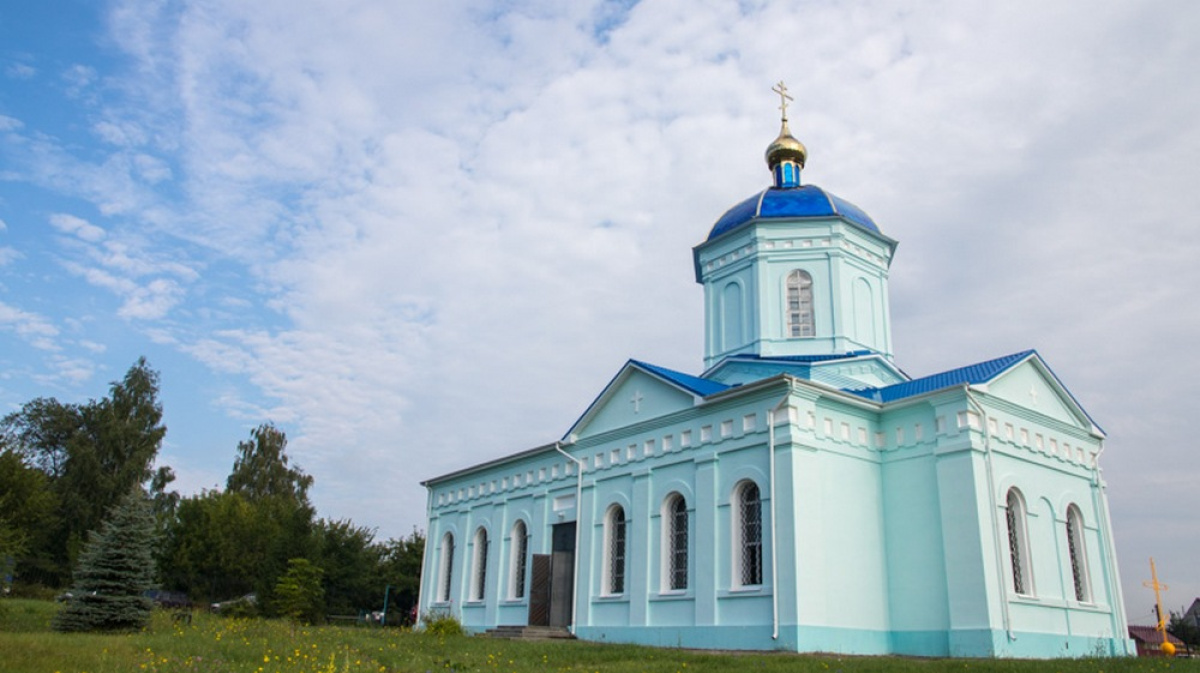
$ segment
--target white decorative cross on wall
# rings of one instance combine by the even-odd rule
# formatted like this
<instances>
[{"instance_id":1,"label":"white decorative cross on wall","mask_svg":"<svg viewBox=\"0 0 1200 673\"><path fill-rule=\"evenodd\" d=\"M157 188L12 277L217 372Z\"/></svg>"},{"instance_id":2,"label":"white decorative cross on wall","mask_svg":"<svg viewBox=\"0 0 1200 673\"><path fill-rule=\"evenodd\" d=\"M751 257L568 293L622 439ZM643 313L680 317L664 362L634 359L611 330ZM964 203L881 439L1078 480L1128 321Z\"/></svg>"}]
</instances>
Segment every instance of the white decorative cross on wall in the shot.
<instances>
[{"instance_id":1,"label":"white decorative cross on wall","mask_svg":"<svg viewBox=\"0 0 1200 673\"><path fill-rule=\"evenodd\" d=\"M633 410L635 414L640 413L640 404L644 399L642 395L639 390L636 390L633 396L630 401L631 404L633 404Z\"/></svg>"},{"instance_id":2,"label":"white decorative cross on wall","mask_svg":"<svg viewBox=\"0 0 1200 673\"><path fill-rule=\"evenodd\" d=\"M1029 393L1033 406L1037 405L1038 396L1038 392L1034 386L1031 386Z\"/></svg>"}]
</instances>

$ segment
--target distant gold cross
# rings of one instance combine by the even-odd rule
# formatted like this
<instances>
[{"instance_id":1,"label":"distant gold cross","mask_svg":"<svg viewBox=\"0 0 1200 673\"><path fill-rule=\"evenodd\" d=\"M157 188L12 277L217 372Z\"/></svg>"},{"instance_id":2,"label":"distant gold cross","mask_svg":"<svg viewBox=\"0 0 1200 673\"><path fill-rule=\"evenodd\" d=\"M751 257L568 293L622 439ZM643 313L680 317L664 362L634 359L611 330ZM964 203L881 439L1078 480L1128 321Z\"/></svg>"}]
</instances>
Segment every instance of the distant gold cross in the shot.
<instances>
[{"instance_id":1,"label":"distant gold cross","mask_svg":"<svg viewBox=\"0 0 1200 673\"><path fill-rule=\"evenodd\" d=\"M788 101L792 101L795 99L788 94L786 85L781 81L771 89L772 91L778 94L781 99L781 104L780 108L782 112L782 120L787 122L787 111Z\"/></svg>"}]
</instances>

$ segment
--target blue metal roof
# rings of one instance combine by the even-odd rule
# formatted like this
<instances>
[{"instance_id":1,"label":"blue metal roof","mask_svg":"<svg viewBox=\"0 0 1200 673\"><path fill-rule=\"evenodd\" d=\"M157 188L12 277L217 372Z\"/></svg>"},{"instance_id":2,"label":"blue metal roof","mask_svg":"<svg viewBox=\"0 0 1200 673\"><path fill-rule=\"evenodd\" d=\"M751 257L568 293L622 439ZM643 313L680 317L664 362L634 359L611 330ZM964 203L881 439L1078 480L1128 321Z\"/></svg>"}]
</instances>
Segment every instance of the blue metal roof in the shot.
<instances>
[{"instance_id":1,"label":"blue metal roof","mask_svg":"<svg viewBox=\"0 0 1200 673\"><path fill-rule=\"evenodd\" d=\"M985 383L999 374L1036 353L1033 349L1021 352L908 381L880 388L848 389L844 391L878 402L889 402L943 389L966 384L972 385Z\"/></svg>"},{"instance_id":2,"label":"blue metal roof","mask_svg":"<svg viewBox=\"0 0 1200 673\"><path fill-rule=\"evenodd\" d=\"M871 350L857 350L839 354L790 355L761 355L749 353L731 355L729 359L757 360L770 361L774 360L803 363L812 363L855 358L873 354Z\"/></svg>"},{"instance_id":3,"label":"blue metal roof","mask_svg":"<svg viewBox=\"0 0 1200 673\"><path fill-rule=\"evenodd\" d=\"M630 360L631 363L695 394L703 397L726 390L732 386L672 370L636 360Z\"/></svg>"},{"instance_id":4,"label":"blue metal roof","mask_svg":"<svg viewBox=\"0 0 1200 673\"><path fill-rule=\"evenodd\" d=\"M872 219L858 207L814 185L804 185L799 187L784 189L772 187L749 198L729 209L714 225L707 240L712 240L756 218L765 219L811 217L841 217L876 234L881 232Z\"/></svg>"}]
</instances>

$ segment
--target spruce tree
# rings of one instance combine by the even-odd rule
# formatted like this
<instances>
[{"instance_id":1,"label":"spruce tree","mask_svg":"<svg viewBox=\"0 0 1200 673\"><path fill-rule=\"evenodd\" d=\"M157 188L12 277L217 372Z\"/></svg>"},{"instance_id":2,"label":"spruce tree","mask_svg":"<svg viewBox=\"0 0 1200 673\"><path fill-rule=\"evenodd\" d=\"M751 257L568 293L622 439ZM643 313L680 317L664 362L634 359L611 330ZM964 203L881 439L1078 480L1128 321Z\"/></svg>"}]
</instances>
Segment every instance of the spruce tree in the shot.
<instances>
[{"instance_id":1,"label":"spruce tree","mask_svg":"<svg viewBox=\"0 0 1200 673\"><path fill-rule=\"evenodd\" d=\"M153 606L151 600L143 594L153 586L155 571L153 551L155 532L155 521L144 492L138 487L129 492L118 504L96 534L91 537L81 554L72 589L72 596L66 605L54 618L53 627L60 631L135 630L148 624Z\"/></svg>"}]
</instances>

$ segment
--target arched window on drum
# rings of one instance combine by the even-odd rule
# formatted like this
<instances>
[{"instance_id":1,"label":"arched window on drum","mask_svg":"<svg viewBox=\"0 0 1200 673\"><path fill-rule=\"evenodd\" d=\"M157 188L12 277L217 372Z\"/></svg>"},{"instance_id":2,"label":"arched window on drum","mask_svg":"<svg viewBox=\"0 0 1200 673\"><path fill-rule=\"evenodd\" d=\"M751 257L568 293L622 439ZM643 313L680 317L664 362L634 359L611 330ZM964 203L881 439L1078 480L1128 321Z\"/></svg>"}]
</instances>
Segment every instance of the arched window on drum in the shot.
<instances>
[{"instance_id":1,"label":"arched window on drum","mask_svg":"<svg viewBox=\"0 0 1200 673\"><path fill-rule=\"evenodd\" d=\"M797 269L789 273L786 282L787 337L792 338L805 338L815 336L815 323L813 309L813 283L811 275L805 271Z\"/></svg>"}]
</instances>

